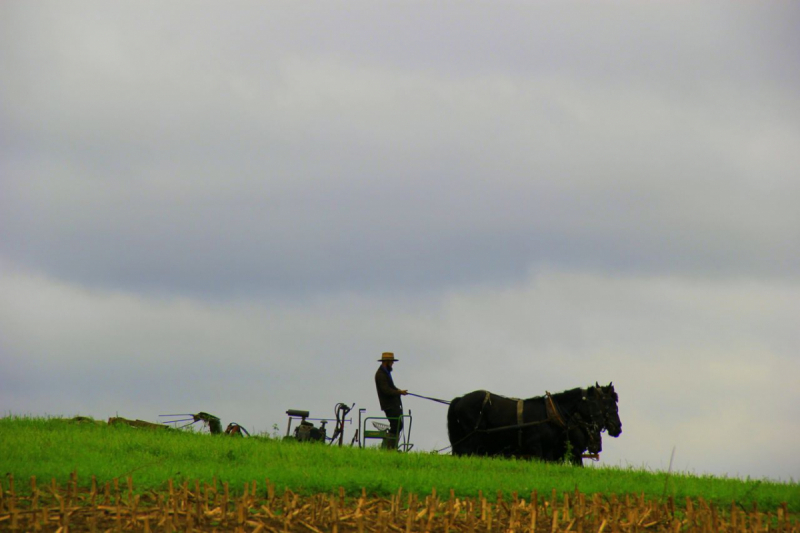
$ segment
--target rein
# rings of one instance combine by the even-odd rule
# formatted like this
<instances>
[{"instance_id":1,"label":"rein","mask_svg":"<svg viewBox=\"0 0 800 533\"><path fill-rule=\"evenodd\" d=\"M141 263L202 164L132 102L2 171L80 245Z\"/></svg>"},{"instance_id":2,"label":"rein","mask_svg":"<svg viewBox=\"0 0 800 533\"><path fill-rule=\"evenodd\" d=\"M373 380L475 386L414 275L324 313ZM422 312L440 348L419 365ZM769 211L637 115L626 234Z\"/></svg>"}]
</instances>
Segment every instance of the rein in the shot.
<instances>
[{"instance_id":1,"label":"rein","mask_svg":"<svg viewBox=\"0 0 800 533\"><path fill-rule=\"evenodd\" d=\"M420 398L429 400L443 404L448 405L452 404L451 403L450 401L440 399L421 395L408 392L407 394L410 396L414 396Z\"/></svg>"},{"instance_id":2,"label":"rein","mask_svg":"<svg viewBox=\"0 0 800 533\"><path fill-rule=\"evenodd\" d=\"M501 431L524 428L551 422L552 420L548 418L548 419L506 426L484 429L478 429L474 432L487 433L493 433Z\"/></svg>"}]
</instances>

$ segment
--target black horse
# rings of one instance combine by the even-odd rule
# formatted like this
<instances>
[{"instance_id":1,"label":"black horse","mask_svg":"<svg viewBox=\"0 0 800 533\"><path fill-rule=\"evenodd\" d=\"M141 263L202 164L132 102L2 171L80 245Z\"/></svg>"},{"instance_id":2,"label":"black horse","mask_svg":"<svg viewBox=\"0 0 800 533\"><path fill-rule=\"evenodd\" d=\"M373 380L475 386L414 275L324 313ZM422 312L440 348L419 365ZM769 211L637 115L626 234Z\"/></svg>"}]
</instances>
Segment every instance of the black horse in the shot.
<instances>
[{"instance_id":1,"label":"black horse","mask_svg":"<svg viewBox=\"0 0 800 533\"><path fill-rule=\"evenodd\" d=\"M617 397L612 384L606 387L597 386L586 389L578 388L556 394L531 398L523 400L508 398L485 391L475 391L453 400L448 411L448 432L454 455L479 455L534 458L550 461L568 460L574 464L581 465L583 454L587 451L595 455L602 450L601 432L607 429L612 436L620 435L621 427L616 408Z\"/></svg>"}]
</instances>

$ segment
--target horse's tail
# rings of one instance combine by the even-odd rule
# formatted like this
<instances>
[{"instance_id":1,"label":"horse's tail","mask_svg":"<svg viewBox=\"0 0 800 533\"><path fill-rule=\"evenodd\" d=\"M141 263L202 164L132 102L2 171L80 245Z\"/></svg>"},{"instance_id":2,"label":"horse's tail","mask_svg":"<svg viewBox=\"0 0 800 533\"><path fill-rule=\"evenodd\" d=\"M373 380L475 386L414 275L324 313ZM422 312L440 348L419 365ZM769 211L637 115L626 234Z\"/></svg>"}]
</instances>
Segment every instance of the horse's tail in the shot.
<instances>
[{"instance_id":1,"label":"horse's tail","mask_svg":"<svg viewBox=\"0 0 800 533\"><path fill-rule=\"evenodd\" d=\"M460 423L458 418L457 409L458 404L462 397L457 397L451 401L448 411L447 417L448 423L448 434L451 445L453 447L452 452L455 456L459 454L458 445L467 435L465 428Z\"/></svg>"}]
</instances>

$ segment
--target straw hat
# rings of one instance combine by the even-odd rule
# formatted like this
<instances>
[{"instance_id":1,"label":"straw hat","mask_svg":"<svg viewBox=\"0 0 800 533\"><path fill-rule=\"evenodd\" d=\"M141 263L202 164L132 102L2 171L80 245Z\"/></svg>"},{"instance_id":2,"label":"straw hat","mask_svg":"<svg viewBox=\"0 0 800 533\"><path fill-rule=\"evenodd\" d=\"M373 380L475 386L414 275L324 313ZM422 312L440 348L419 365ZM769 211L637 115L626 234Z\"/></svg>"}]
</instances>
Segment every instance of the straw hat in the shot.
<instances>
[{"instance_id":1,"label":"straw hat","mask_svg":"<svg viewBox=\"0 0 800 533\"><path fill-rule=\"evenodd\" d=\"M399 360L395 358L393 353L391 352L384 352L381 357L382 358L377 361L381 362L392 361L399 361Z\"/></svg>"}]
</instances>

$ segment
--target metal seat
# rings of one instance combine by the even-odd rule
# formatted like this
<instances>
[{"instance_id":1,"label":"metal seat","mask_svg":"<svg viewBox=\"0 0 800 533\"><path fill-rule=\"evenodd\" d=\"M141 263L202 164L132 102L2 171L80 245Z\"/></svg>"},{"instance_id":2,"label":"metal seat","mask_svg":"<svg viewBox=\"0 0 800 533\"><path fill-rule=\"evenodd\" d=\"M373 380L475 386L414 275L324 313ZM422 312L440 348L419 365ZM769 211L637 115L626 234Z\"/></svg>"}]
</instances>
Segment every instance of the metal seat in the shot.
<instances>
[{"instance_id":1,"label":"metal seat","mask_svg":"<svg viewBox=\"0 0 800 533\"><path fill-rule=\"evenodd\" d=\"M393 435L390 433L391 429L391 425L387 422L392 419L384 417L368 417L362 421L361 413L366 410L359 410L359 426L362 428L361 437L359 444L362 448L366 446L366 441L370 439L377 439L382 441L381 446L404 451L409 451L413 448L413 444L409 443L411 427L411 411L409 410L408 414L397 418L403 421L403 427L399 435ZM367 430L369 420L375 429L373 430Z\"/></svg>"}]
</instances>

